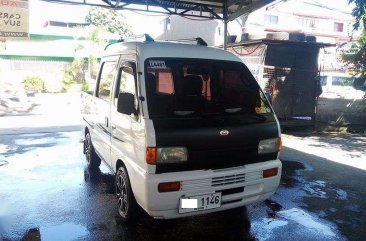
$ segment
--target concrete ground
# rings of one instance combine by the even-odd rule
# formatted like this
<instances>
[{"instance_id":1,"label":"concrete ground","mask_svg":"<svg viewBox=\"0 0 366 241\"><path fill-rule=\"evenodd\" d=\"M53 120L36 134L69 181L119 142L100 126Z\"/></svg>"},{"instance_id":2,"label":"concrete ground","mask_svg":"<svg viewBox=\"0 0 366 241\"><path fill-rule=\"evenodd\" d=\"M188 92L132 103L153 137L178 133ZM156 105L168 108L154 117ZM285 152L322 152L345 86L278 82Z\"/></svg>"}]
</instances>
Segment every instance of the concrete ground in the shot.
<instances>
[{"instance_id":1,"label":"concrete ground","mask_svg":"<svg viewBox=\"0 0 366 241\"><path fill-rule=\"evenodd\" d=\"M79 130L82 122L82 118L80 112L80 93L38 93L31 97L28 97L27 101L34 107L30 109L23 109L20 113L19 109L14 109L16 105L21 105L22 102L7 100L9 106L14 106L11 108L7 108L7 110L0 111L0 135L22 133L31 133ZM22 97L18 95L16 98L17 100L22 99Z\"/></svg>"},{"instance_id":2,"label":"concrete ground","mask_svg":"<svg viewBox=\"0 0 366 241\"><path fill-rule=\"evenodd\" d=\"M236 209L232 212L214 214L177 220L155 221L143 214L134 226L124 226L119 220L116 208L116 199L113 194L113 177L103 165L99 172L91 173L85 168L85 162L80 141L80 131L63 132L1 135L0 141L0 233L3 240L187 240L212 240L216 238L230 240L364 240L366 233L366 187L364 183L366 179L366 170L339 163L321 156L325 149L335 153L340 151L340 146L345 146L341 152L345 155L349 154L349 161L355 158L353 152L358 151L361 156L365 156L366 137L354 135L337 136L338 142L332 146L332 139L325 134L320 142L317 135L302 141L302 137L284 136L285 147L280 156L284 166L281 184L276 194L270 199L264 202L248 206L246 210L239 213ZM353 147L347 143L356 139L360 142ZM309 146L314 148L310 154L302 151ZM301 145L303 141L308 144Z\"/></svg>"},{"instance_id":3,"label":"concrete ground","mask_svg":"<svg viewBox=\"0 0 366 241\"><path fill-rule=\"evenodd\" d=\"M30 113L28 117L11 115L0 118L0 240L132 240L305 240L364 240L366 236L366 164L366 136L347 134L317 134L303 135L299 134L283 135L284 148L280 155L283 165L283 170L281 184L275 195L266 201L248 206L246 210L237 210L176 220L154 220L141 213L135 225L129 226L123 225L118 217L112 176L103 164L98 172L90 172L86 169L79 129L80 119L77 119L77 108L69 103L69 97L61 96L55 97L49 96L42 101L55 103L48 108L43 104L43 114Z\"/></svg>"}]
</instances>

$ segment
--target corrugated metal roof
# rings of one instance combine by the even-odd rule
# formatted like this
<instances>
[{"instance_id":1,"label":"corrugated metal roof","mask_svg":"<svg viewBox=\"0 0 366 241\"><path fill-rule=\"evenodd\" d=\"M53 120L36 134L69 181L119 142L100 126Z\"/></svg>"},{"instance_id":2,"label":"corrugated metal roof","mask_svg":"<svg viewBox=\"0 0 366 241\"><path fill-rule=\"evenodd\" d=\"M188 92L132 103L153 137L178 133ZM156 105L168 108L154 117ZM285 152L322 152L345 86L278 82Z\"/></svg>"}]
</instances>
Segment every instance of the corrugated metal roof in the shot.
<instances>
[{"instance_id":1,"label":"corrugated metal roof","mask_svg":"<svg viewBox=\"0 0 366 241\"><path fill-rule=\"evenodd\" d=\"M266 5L276 1L282 1L280 0L204 0L200 1L188 0L117 0L42 0L48 2L53 2L78 5L87 5L109 7L118 10L123 10L121 9L129 10L144 11L178 15L185 16L190 16L206 18L225 19L225 13L227 13L226 18L228 20L233 20L242 15L248 14L253 11ZM155 9L159 7L159 10Z\"/></svg>"}]
</instances>

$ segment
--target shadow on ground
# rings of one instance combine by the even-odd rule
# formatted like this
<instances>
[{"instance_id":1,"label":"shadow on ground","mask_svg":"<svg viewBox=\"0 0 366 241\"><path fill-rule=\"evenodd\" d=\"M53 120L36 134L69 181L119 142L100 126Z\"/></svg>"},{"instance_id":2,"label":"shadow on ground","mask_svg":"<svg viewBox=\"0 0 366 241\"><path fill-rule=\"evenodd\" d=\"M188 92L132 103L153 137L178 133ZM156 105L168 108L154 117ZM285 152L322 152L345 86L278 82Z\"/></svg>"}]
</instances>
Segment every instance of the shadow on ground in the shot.
<instances>
[{"instance_id":1,"label":"shadow on ground","mask_svg":"<svg viewBox=\"0 0 366 241\"><path fill-rule=\"evenodd\" d=\"M299 206L303 209L313 213L320 218L334 224L339 229L340 233L349 240L363 240L366 235L366 201L364 198L366 195L366 187L364 183L366 179L366 171L339 163L314 155L285 147L281 154L280 158L283 164L283 170L281 182L281 187L277 193L281 193L284 190L292 190L289 192L283 192L282 194L288 196L283 201L277 200L281 204L293 199L297 201ZM339 145L338 147L334 146L332 148L343 148L345 144L342 137L334 139L322 139L330 136L320 137L323 141L325 145ZM357 142L358 138L351 137L346 140ZM359 144L353 143L353 147L357 149ZM296 157L296 159L290 158L291 157ZM284 208L288 208L283 204Z\"/></svg>"},{"instance_id":2,"label":"shadow on ground","mask_svg":"<svg viewBox=\"0 0 366 241\"><path fill-rule=\"evenodd\" d=\"M172 220L155 220L148 216L141 210L139 210L137 218L133 224L127 226L122 223L117 214L114 218L115 225L111 226L103 224L88 224L91 231L89 239L97 240L101 237L101 233L117 232L117 236L111 239L114 240L202 240L256 240L250 233L250 223L246 208L241 208L225 212L216 213L188 218ZM90 171L84 168L84 177L86 182L89 183L89 191L92 193L98 192L100 185L104 186L104 191L109 194L114 194L114 176L100 171ZM114 202L110 205L116 206Z\"/></svg>"}]
</instances>

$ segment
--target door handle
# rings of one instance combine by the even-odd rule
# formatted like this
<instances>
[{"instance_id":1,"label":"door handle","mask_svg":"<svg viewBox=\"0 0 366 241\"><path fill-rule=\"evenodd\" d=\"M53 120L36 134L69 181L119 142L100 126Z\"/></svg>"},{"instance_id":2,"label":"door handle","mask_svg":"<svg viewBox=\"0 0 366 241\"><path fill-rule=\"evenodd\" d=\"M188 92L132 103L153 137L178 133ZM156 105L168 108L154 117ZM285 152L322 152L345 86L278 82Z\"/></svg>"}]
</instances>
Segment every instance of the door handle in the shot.
<instances>
[{"instance_id":1,"label":"door handle","mask_svg":"<svg viewBox=\"0 0 366 241\"><path fill-rule=\"evenodd\" d=\"M108 126L108 117L105 117L105 124L107 128Z\"/></svg>"}]
</instances>

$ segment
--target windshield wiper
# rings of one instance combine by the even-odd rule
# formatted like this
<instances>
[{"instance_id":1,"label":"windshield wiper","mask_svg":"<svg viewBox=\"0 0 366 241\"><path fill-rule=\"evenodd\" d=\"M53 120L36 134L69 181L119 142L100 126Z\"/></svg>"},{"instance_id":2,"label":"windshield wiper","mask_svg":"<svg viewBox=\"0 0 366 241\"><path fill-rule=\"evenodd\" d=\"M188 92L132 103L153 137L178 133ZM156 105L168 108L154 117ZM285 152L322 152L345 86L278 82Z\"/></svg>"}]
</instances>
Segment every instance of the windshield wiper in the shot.
<instances>
[{"instance_id":1,"label":"windshield wiper","mask_svg":"<svg viewBox=\"0 0 366 241\"><path fill-rule=\"evenodd\" d=\"M175 115L184 116L190 115L196 112L194 111L175 111L173 112Z\"/></svg>"}]
</instances>

